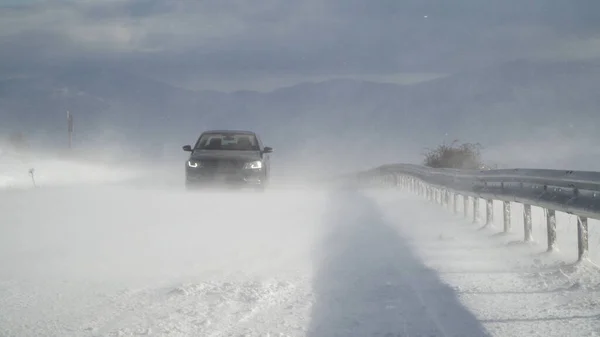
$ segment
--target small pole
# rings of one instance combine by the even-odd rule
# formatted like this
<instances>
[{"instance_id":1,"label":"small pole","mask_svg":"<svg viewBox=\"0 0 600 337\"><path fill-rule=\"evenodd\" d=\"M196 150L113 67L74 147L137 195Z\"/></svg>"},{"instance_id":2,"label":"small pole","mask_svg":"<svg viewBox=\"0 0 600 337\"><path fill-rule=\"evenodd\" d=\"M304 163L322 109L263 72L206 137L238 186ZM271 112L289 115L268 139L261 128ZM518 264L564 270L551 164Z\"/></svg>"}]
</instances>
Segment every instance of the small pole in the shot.
<instances>
[{"instance_id":1,"label":"small pole","mask_svg":"<svg viewBox=\"0 0 600 337\"><path fill-rule=\"evenodd\" d=\"M29 176L30 174L33 184L34 188L37 187L36 184L34 176L34 168L31 168L29 171Z\"/></svg>"}]
</instances>

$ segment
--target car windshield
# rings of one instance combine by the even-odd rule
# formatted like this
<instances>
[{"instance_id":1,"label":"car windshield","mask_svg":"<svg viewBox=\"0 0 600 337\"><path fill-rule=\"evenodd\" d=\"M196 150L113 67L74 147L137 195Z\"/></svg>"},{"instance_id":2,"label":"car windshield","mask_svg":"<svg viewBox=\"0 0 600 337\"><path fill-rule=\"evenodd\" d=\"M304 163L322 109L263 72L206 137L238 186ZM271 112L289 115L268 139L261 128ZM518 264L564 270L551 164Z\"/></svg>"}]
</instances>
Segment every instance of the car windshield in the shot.
<instances>
[{"instance_id":1,"label":"car windshield","mask_svg":"<svg viewBox=\"0 0 600 337\"><path fill-rule=\"evenodd\" d=\"M253 151L258 151L259 149L258 143L256 138L253 134L239 133L205 133L200 138L196 144L194 149L207 150L230 150Z\"/></svg>"}]
</instances>

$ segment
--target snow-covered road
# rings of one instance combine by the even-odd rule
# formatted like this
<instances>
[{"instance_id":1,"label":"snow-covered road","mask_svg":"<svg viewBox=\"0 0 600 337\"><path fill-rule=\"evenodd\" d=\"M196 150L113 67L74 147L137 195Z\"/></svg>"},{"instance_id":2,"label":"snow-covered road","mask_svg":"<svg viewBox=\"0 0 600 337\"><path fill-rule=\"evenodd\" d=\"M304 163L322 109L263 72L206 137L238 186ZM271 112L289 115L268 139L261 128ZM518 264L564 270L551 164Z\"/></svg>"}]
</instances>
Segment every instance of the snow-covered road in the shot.
<instances>
[{"instance_id":1,"label":"snow-covered road","mask_svg":"<svg viewBox=\"0 0 600 337\"><path fill-rule=\"evenodd\" d=\"M275 189L264 194L244 193L186 193L178 188L171 189L120 185L90 186L71 185L24 190L0 191L0 336L303 336L314 337L337 336L600 336L600 276L588 265L559 267L565 256L542 254L544 245L513 245L518 236L496 235L497 231L482 229L442 209L399 191L335 191L303 189Z\"/></svg>"}]
</instances>

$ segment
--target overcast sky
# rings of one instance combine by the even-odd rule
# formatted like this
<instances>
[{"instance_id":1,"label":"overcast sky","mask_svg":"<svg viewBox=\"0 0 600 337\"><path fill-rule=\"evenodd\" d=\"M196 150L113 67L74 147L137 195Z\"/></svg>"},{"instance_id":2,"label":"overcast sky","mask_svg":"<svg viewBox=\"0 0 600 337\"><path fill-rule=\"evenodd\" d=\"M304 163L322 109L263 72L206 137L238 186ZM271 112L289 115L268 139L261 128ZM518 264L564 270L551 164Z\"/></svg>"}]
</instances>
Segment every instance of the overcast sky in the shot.
<instances>
[{"instance_id":1,"label":"overcast sky","mask_svg":"<svg viewBox=\"0 0 600 337\"><path fill-rule=\"evenodd\" d=\"M345 76L373 79L382 77L398 81L450 73L519 58L575 59L600 57L600 1L596 0L452 0L308 0L302 1L276 0L48 0L0 0L0 69L4 76L48 66L70 64L121 67L185 85L204 88L237 89L258 83L275 86L282 82L295 82L306 79Z\"/></svg>"}]
</instances>

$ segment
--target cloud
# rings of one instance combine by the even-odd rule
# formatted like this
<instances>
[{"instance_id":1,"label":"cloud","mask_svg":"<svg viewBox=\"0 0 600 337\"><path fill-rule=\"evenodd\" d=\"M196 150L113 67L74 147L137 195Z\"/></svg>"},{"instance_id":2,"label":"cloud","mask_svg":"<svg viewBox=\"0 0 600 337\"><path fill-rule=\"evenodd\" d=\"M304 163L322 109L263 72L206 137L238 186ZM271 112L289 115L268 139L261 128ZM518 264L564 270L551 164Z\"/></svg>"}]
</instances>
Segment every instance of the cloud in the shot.
<instances>
[{"instance_id":1,"label":"cloud","mask_svg":"<svg viewBox=\"0 0 600 337\"><path fill-rule=\"evenodd\" d=\"M534 0L525 5L516 0L494 0L486 2L467 0L448 2L433 0L380 1L358 0L318 0L296 1L270 0L206 0L202 1L182 0L137 0L33 1L20 6L0 1L0 41L0 56L6 64L22 64L51 62L67 64L75 59L95 63L101 62L139 71L214 77L241 74L296 74L304 76L311 74L386 74L404 72L451 72L475 66L483 66L516 58L544 55L567 58L576 58L597 53L597 42L600 37L600 24L590 16L600 5L588 0L578 4L556 3Z\"/></svg>"},{"instance_id":2,"label":"cloud","mask_svg":"<svg viewBox=\"0 0 600 337\"><path fill-rule=\"evenodd\" d=\"M540 59L553 60L596 60L600 59L600 34L596 36L578 38L574 37L556 39L554 43L550 46L546 46L536 51L533 57Z\"/></svg>"},{"instance_id":3,"label":"cloud","mask_svg":"<svg viewBox=\"0 0 600 337\"><path fill-rule=\"evenodd\" d=\"M138 13L136 2L110 1L99 5L95 2L72 5L58 4L51 6L47 4L4 11L0 15L0 36L17 38L34 33L53 34L56 40L68 42L70 48L77 48L83 52L95 51L104 52L129 52L153 50L165 50L171 48L185 48L187 43L201 46L208 40L215 38L225 38L229 35L239 33L243 28L240 22L197 9L189 11L184 8L168 8L166 13L152 12ZM22 44L28 44L25 39Z\"/></svg>"}]
</instances>

